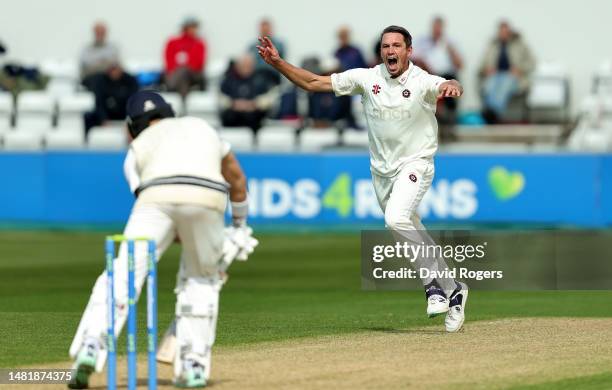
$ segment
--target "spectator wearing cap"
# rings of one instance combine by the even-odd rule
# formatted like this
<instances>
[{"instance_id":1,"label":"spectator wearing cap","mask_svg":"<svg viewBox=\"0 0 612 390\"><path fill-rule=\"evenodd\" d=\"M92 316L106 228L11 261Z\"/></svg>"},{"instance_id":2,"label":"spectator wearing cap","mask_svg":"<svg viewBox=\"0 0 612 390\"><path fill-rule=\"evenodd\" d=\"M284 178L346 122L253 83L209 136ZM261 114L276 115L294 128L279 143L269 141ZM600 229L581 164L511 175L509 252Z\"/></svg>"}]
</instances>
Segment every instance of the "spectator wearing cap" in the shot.
<instances>
[{"instance_id":1,"label":"spectator wearing cap","mask_svg":"<svg viewBox=\"0 0 612 390\"><path fill-rule=\"evenodd\" d=\"M91 80L91 89L95 96L95 107L93 112L88 112L84 114L85 127L86 133L93 127L103 125L108 121L113 121L124 120L126 117L126 105L129 97L138 91L139 86L136 78L123 70L119 63L115 63L110 66L106 73L95 75Z\"/></svg>"},{"instance_id":2,"label":"spectator wearing cap","mask_svg":"<svg viewBox=\"0 0 612 390\"><path fill-rule=\"evenodd\" d=\"M172 37L167 41L164 52L165 64L165 70L164 74L165 84L168 90L179 92L184 98L192 87L200 89L205 89L204 73L203 75L206 59L206 44L203 38L198 35L199 25L199 21L193 17L189 17L184 20L181 27L181 35Z\"/></svg>"},{"instance_id":3,"label":"spectator wearing cap","mask_svg":"<svg viewBox=\"0 0 612 390\"><path fill-rule=\"evenodd\" d=\"M81 80L86 87L89 87L89 78L92 76L105 73L114 64L119 63L119 51L117 46L107 41L107 27L104 22L98 21L93 25L94 41L83 49L80 56L80 74Z\"/></svg>"}]
</instances>

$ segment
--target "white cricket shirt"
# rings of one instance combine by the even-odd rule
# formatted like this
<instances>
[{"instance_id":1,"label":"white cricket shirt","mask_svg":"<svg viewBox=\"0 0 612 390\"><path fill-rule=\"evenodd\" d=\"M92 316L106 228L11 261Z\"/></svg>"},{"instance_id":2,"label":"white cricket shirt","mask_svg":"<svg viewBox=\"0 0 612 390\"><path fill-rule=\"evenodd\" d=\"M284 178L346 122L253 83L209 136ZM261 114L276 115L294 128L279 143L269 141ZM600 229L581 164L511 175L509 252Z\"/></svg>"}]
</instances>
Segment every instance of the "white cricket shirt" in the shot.
<instances>
[{"instance_id":1,"label":"white cricket shirt","mask_svg":"<svg viewBox=\"0 0 612 390\"><path fill-rule=\"evenodd\" d=\"M440 84L447 81L439 76L432 75L410 63L408 69L402 75L392 79L384 64L368 69L353 69L340 73L332 74L331 78L333 90L337 96L361 94L369 134L371 169L373 173L387 177L395 176L406 163L418 159L431 159L438 148L437 133L438 125L435 117L436 101Z\"/></svg>"},{"instance_id":2,"label":"white cricket shirt","mask_svg":"<svg viewBox=\"0 0 612 390\"><path fill-rule=\"evenodd\" d=\"M148 127L132 141L124 165L125 174L132 192L141 185L157 179L180 176L185 176L201 178L213 183L227 184L221 174L221 160L231 151L228 143L220 139L216 131L204 120L192 117L164 119ZM227 194L214 189L188 184L163 184L149 187L142 191L136 203L155 203L162 202L184 204L198 204L224 211L226 204Z\"/></svg>"}]
</instances>

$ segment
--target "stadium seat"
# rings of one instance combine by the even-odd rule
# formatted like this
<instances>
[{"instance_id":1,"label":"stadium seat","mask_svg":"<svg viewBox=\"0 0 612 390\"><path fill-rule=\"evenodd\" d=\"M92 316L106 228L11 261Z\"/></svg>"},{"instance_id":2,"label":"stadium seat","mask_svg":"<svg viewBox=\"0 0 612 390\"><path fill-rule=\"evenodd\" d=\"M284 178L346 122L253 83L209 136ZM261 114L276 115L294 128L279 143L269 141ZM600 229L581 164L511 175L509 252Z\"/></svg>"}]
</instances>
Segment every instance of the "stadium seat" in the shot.
<instances>
[{"instance_id":1,"label":"stadium seat","mask_svg":"<svg viewBox=\"0 0 612 390\"><path fill-rule=\"evenodd\" d=\"M4 134L3 139L4 150L17 151L30 151L41 150L43 145L43 134L41 133L17 131L11 131Z\"/></svg>"},{"instance_id":2,"label":"stadium seat","mask_svg":"<svg viewBox=\"0 0 612 390\"><path fill-rule=\"evenodd\" d=\"M6 124L5 122L0 122L0 145L2 144L4 137L4 135L10 131L12 131L10 127L10 125L7 120Z\"/></svg>"},{"instance_id":3,"label":"stadium seat","mask_svg":"<svg viewBox=\"0 0 612 390\"><path fill-rule=\"evenodd\" d=\"M5 124L12 124L13 106L13 98L11 93L7 92L0 91L0 128Z\"/></svg>"},{"instance_id":4,"label":"stadium seat","mask_svg":"<svg viewBox=\"0 0 612 390\"><path fill-rule=\"evenodd\" d=\"M221 81L228 67L230 60L226 58L216 59L211 59L207 64L205 71L205 77L209 84L209 87L215 87L221 84Z\"/></svg>"},{"instance_id":5,"label":"stadium seat","mask_svg":"<svg viewBox=\"0 0 612 390\"><path fill-rule=\"evenodd\" d=\"M164 99L168 103L171 105L174 111L177 116L183 116L184 114L183 100L180 94L176 92L160 92L160 94Z\"/></svg>"},{"instance_id":6,"label":"stadium seat","mask_svg":"<svg viewBox=\"0 0 612 390\"><path fill-rule=\"evenodd\" d=\"M126 148L127 144L127 135L124 128L101 126L90 129L87 140L88 148L92 150L121 150Z\"/></svg>"},{"instance_id":7,"label":"stadium seat","mask_svg":"<svg viewBox=\"0 0 612 390\"><path fill-rule=\"evenodd\" d=\"M57 127L62 130L77 130L83 133L84 129L84 123L83 116L85 112L92 111L95 106L95 98L93 94L88 92L80 92L60 97L58 100L58 114Z\"/></svg>"},{"instance_id":8,"label":"stadium seat","mask_svg":"<svg viewBox=\"0 0 612 390\"><path fill-rule=\"evenodd\" d=\"M45 74L54 79L74 80L78 80L79 76L78 64L76 60L72 59L63 59L61 60L57 59L49 58L47 59L43 59L40 63L40 70Z\"/></svg>"},{"instance_id":9,"label":"stadium seat","mask_svg":"<svg viewBox=\"0 0 612 390\"><path fill-rule=\"evenodd\" d=\"M562 65L558 63L540 63L531 78L532 82L527 98L527 104L529 111L529 117L531 122L566 122L569 118L569 83L566 71Z\"/></svg>"},{"instance_id":10,"label":"stadium seat","mask_svg":"<svg viewBox=\"0 0 612 390\"><path fill-rule=\"evenodd\" d=\"M586 121L580 123L572 133L568 139L567 146L569 150L580 152L607 152L612 151L612 123L607 122L602 124L596 124Z\"/></svg>"},{"instance_id":11,"label":"stadium seat","mask_svg":"<svg viewBox=\"0 0 612 390\"><path fill-rule=\"evenodd\" d=\"M612 60L606 60L599 66L595 73L593 81L593 94L602 96L612 94Z\"/></svg>"},{"instance_id":12,"label":"stadium seat","mask_svg":"<svg viewBox=\"0 0 612 390\"><path fill-rule=\"evenodd\" d=\"M199 117L211 122L218 122L218 97L214 92L194 91L187 95L185 103L185 111L187 115Z\"/></svg>"},{"instance_id":13,"label":"stadium seat","mask_svg":"<svg viewBox=\"0 0 612 390\"><path fill-rule=\"evenodd\" d=\"M79 85L79 73L77 61L73 59L57 60L59 59L45 59L41 61L40 66L41 71L46 75L50 77L50 79L46 87L46 92L52 96L59 97L71 94L75 92Z\"/></svg>"},{"instance_id":14,"label":"stadium seat","mask_svg":"<svg viewBox=\"0 0 612 390\"><path fill-rule=\"evenodd\" d=\"M265 127L259 130L257 136L257 144L258 150L263 151L282 152L286 152L295 150L296 142L296 138L295 129L291 127L282 127Z\"/></svg>"},{"instance_id":15,"label":"stadium seat","mask_svg":"<svg viewBox=\"0 0 612 390\"><path fill-rule=\"evenodd\" d=\"M78 83L72 80L58 79L51 79L47 85L45 91L56 99L65 96L74 94L78 87Z\"/></svg>"},{"instance_id":16,"label":"stadium seat","mask_svg":"<svg viewBox=\"0 0 612 390\"><path fill-rule=\"evenodd\" d=\"M223 128L219 130L219 136L224 140L230 143L232 150L237 151L252 151L255 146L255 140L253 130L247 127L236 127L234 128Z\"/></svg>"},{"instance_id":17,"label":"stadium seat","mask_svg":"<svg viewBox=\"0 0 612 390\"><path fill-rule=\"evenodd\" d=\"M608 121L612 120L612 98L607 96L599 96L591 95L584 98L580 105L577 128L584 127L595 127L593 128L601 127L603 121Z\"/></svg>"},{"instance_id":18,"label":"stadium seat","mask_svg":"<svg viewBox=\"0 0 612 390\"><path fill-rule=\"evenodd\" d=\"M352 111L356 124L362 128L366 128L366 123L363 105L361 101L361 96L353 96L351 102L352 107Z\"/></svg>"},{"instance_id":19,"label":"stadium seat","mask_svg":"<svg viewBox=\"0 0 612 390\"><path fill-rule=\"evenodd\" d=\"M81 131L79 132L69 130L65 130L61 129L63 130L59 130L48 132L45 136L45 141L46 149L51 150L81 149L85 147L85 141L84 132Z\"/></svg>"},{"instance_id":20,"label":"stadium seat","mask_svg":"<svg viewBox=\"0 0 612 390\"><path fill-rule=\"evenodd\" d=\"M80 92L69 95L62 96L58 100L58 111L60 115L70 114L75 113L81 114L85 112L93 110L95 106L95 97L93 93L89 92Z\"/></svg>"},{"instance_id":21,"label":"stadium seat","mask_svg":"<svg viewBox=\"0 0 612 390\"><path fill-rule=\"evenodd\" d=\"M338 146L340 138L338 130L334 128L324 128L320 129L314 128L305 128L300 135L300 149L304 151L315 152L320 151L326 148Z\"/></svg>"},{"instance_id":22,"label":"stadium seat","mask_svg":"<svg viewBox=\"0 0 612 390\"><path fill-rule=\"evenodd\" d=\"M344 146L354 148L369 148L368 132L365 130L361 130L363 131L357 130L348 129L343 132L342 137L342 142Z\"/></svg>"},{"instance_id":23,"label":"stadium seat","mask_svg":"<svg viewBox=\"0 0 612 390\"><path fill-rule=\"evenodd\" d=\"M17 96L16 117L16 123L18 127L31 127L51 126L56 109L54 98L47 91L24 91Z\"/></svg>"}]
</instances>

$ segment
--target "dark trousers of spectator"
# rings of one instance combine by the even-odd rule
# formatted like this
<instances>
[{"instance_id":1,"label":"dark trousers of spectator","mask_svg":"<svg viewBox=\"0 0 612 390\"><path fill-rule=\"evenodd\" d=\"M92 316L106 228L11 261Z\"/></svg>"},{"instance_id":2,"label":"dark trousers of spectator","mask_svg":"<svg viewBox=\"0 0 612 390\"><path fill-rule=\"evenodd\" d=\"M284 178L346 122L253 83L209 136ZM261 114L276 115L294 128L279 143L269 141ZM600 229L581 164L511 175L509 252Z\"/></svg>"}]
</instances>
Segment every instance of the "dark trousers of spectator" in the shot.
<instances>
[{"instance_id":1,"label":"dark trousers of spectator","mask_svg":"<svg viewBox=\"0 0 612 390\"><path fill-rule=\"evenodd\" d=\"M440 126L439 127L439 138L442 143L456 140L455 127L457 120L457 99L448 97L447 98L443 98L439 101L437 106L436 117ZM442 77L448 80L456 79L456 74L443 74Z\"/></svg>"},{"instance_id":2,"label":"dark trousers of spectator","mask_svg":"<svg viewBox=\"0 0 612 390\"><path fill-rule=\"evenodd\" d=\"M456 119L457 111L457 99L448 97L442 99L442 103L444 111L445 117L438 119L449 124L454 124ZM445 74L440 76L448 80L456 79L456 74Z\"/></svg>"},{"instance_id":3,"label":"dark trousers of spectator","mask_svg":"<svg viewBox=\"0 0 612 390\"><path fill-rule=\"evenodd\" d=\"M337 97L332 93L315 93L309 95L309 116L311 119L328 121L332 122L340 120L345 120L348 127L357 128L352 111L352 101L350 96L345 96Z\"/></svg>"},{"instance_id":4,"label":"dark trousers of spectator","mask_svg":"<svg viewBox=\"0 0 612 390\"><path fill-rule=\"evenodd\" d=\"M85 133L86 137L91 128L102 125L104 121L104 118L102 117L98 111L91 111L93 112L88 112L84 113L84 117Z\"/></svg>"},{"instance_id":5,"label":"dark trousers of spectator","mask_svg":"<svg viewBox=\"0 0 612 390\"><path fill-rule=\"evenodd\" d=\"M259 111L245 112L230 110L225 110L221 112L221 118L222 126L227 127L241 127L243 126L251 128L255 134L261 126L262 122L266 115L266 111Z\"/></svg>"},{"instance_id":6,"label":"dark trousers of spectator","mask_svg":"<svg viewBox=\"0 0 612 390\"><path fill-rule=\"evenodd\" d=\"M186 67L179 67L169 74L165 74L165 84L169 91L178 92L184 97L188 94L192 87L196 87L200 90L205 90L205 81L202 72L196 72Z\"/></svg>"}]
</instances>

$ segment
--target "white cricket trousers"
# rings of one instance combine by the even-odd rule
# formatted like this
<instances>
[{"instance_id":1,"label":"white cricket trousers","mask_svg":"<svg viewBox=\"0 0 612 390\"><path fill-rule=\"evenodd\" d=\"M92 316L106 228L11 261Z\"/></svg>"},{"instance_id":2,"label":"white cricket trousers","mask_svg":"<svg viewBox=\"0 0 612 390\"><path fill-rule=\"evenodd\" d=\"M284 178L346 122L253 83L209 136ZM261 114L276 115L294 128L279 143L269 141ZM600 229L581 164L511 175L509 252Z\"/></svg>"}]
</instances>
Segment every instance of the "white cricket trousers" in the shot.
<instances>
[{"instance_id":1,"label":"white cricket trousers","mask_svg":"<svg viewBox=\"0 0 612 390\"><path fill-rule=\"evenodd\" d=\"M384 213L385 223L388 228L398 240L406 241L412 245L435 245L434 241L424 227L417 213L418 205L431 185L435 171L433 161L426 159L419 159L406 164L396 176L390 177L379 176L372 171L372 181L378 201ZM440 271L448 268L443 258L426 258L422 257L415 260L413 267L418 271L422 268L426 268L431 271ZM456 286L455 282L449 278L437 278L436 281L449 297ZM424 286L432 282L432 277L421 278Z\"/></svg>"},{"instance_id":2,"label":"white cricket trousers","mask_svg":"<svg viewBox=\"0 0 612 390\"><path fill-rule=\"evenodd\" d=\"M177 300L176 310L177 320L177 339L183 355L176 353L178 359L186 354L192 354L210 371L210 350L214 341L216 323L218 308L218 298L222 283L219 274L219 263L222 256L224 217L220 211L197 205L156 203L135 205L124 230L125 237L146 237L154 239L157 245L157 257L158 261L177 235L180 239L182 250L176 288ZM70 355L74 358L81 347L84 339L93 338L99 339L103 346L96 369L101 372L106 356L107 312L106 308L107 290L106 275L104 271L98 278L95 284L87 306L70 349ZM119 248L118 255L114 261L116 314L115 330L118 336L125 322L127 314L127 243L122 243ZM136 242L135 248L136 278L136 289L139 296L145 280L147 272L147 242ZM100 249L100 267L104 265L102 249Z\"/></svg>"}]
</instances>

